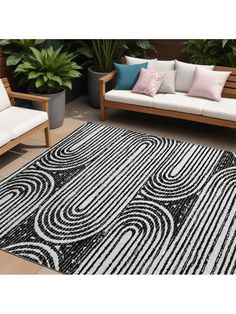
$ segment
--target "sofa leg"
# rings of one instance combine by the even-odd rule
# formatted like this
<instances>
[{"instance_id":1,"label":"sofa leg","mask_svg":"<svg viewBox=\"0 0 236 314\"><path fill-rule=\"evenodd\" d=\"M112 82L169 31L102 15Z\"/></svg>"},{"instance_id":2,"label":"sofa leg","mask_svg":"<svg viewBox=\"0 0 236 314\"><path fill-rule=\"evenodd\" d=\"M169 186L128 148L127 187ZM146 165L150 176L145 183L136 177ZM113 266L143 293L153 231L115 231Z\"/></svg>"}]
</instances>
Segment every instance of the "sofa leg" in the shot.
<instances>
[{"instance_id":1,"label":"sofa leg","mask_svg":"<svg viewBox=\"0 0 236 314\"><path fill-rule=\"evenodd\" d=\"M45 135L46 147L50 147L51 143L51 139L49 126L44 129Z\"/></svg>"},{"instance_id":2,"label":"sofa leg","mask_svg":"<svg viewBox=\"0 0 236 314\"><path fill-rule=\"evenodd\" d=\"M100 120L102 123L105 119L105 108L104 107L100 107Z\"/></svg>"}]
</instances>

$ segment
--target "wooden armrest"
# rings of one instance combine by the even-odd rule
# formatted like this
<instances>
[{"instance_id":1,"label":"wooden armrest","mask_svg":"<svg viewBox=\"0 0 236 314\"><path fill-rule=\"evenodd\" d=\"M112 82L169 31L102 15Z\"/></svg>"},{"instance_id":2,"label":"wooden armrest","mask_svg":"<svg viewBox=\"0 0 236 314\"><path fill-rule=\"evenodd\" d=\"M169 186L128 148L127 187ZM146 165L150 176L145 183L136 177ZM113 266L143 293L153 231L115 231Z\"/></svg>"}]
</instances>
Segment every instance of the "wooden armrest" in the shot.
<instances>
[{"instance_id":1,"label":"wooden armrest","mask_svg":"<svg viewBox=\"0 0 236 314\"><path fill-rule=\"evenodd\" d=\"M105 75L99 79L101 83L102 82L105 83L109 81L114 79L116 74L116 72L114 71L111 72Z\"/></svg>"},{"instance_id":2,"label":"wooden armrest","mask_svg":"<svg viewBox=\"0 0 236 314\"><path fill-rule=\"evenodd\" d=\"M8 91L8 96L13 98L20 99L35 101L41 103L43 110L44 111L48 112L48 104L49 98L44 96L35 95L31 94L22 93L10 91L9 93Z\"/></svg>"},{"instance_id":3,"label":"wooden armrest","mask_svg":"<svg viewBox=\"0 0 236 314\"><path fill-rule=\"evenodd\" d=\"M100 101L100 107L101 111L103 107L103 102L105 98L106 87L106 83L110 81L115 79L116 73L117 72L113 71L105 75L99 79L99 85ZM102 117L102 121L104 120Z\"/></svg>"}]
</instances>

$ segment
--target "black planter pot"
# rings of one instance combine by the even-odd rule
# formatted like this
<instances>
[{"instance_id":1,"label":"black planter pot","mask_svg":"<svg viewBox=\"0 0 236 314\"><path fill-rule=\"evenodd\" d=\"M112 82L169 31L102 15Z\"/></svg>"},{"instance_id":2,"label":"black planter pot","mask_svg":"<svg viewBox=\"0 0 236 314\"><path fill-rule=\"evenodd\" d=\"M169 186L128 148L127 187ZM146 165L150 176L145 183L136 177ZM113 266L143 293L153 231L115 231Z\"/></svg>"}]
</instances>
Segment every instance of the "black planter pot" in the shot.
<instances>
[{"instance_id":1,"label":"black planter pot","mask_svg":"<svg viewBox=\"0 0 236 314\"><path fill-rule=\"evenodd\" d=\"M92 66L88 68L88 94L89 104L94 107L97 108L101 107L100 106L99 93L99 79L108 73L106 72L99 72L95 71L95 68L96 67Z\"/></svg>"},{"instance_id":2,"label":"black planter pot","mask_svg":"<svg viewBox=\"0 0 236 314\"><path fill-rule=\"evenodd\" d=\"M72 90L68 89L70 88L65 88L66 96L66 104L79 97L84 93L86 89L85 84L86 86L86 80L83 75L82 77L72 79Z\"/></svg>"}]
</instances>

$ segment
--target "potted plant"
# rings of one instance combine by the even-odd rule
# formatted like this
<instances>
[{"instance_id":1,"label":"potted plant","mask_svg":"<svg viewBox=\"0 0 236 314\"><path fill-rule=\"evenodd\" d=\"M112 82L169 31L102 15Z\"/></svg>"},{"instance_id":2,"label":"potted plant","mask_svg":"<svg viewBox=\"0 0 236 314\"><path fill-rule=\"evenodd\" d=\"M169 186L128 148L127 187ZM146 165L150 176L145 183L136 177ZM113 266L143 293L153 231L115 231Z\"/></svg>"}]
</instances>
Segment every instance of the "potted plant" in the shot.
<instances>
[{"instance_id":1,"label":"potted plant","mask_svg":"<svg viewBox=\"0 0 236 314\"><path fill-rule=\"evenodd\" d=\"M212 64L222 66L236 67L236 40L222 39L224 40L218 39L206 39L208 40L200 39L195 39L193 40L186 40L184 43L184 47L183 51L189 58L192 63L201 64Z\"/></svg>"},{"instance_id":2,"label":"potted plant","mask_svg":"<svg viewBox=\"0 0 236 314\"><path fill-rule=\"evenodd\" d=\"M8 71L7 70L7 75L14 90L22 92L26 92L26 90L23 86L19 88L18 82L12 74L17 65L21 63L23 59L24 56L30 53L31 53L30 47L35 47L37 48L42 46L45 42L45 40L41 39L36 40L32 39L3 39L1 40L0 41L0 45L1 49L4 54Z\"/></svg>"},{"instance_id":3,"label":"potted plant","mask_svg":"<svg viewBox=\"0 0 236 314\"><path fill-rule=\"evenodd\" d=\"M32 53L24 56L22 63L19 64L14 71L16 75L20 76L19 84L27 84L29 92L34 94L38 94L49 97L49 114L50 128L54 129L62 125L64 120L65 106L65 87L72 88L71 80L81 76L80 69L82 67L72 60L77 56L75 54L61 51L62 46L56 49L52 47L39 50L34 47L29 47ZM37 108L37 103L33 105Z\"/></svg>"},{"instance_id":4,"label":"potted plant","mask_svg":"<svg viewBox=\"0 0 236 314\"><path fill-rule=\"evenodd\" d=\"M121 58L124 54L128 54L131 56L142 57L146 57L146 51L149 49L155 50L148 40L91 40L89 41L80 41L81 47L77 51L78 53L83 55L87 57L92 65L88 69L88 94L89 102L94 108L99 108L99 78L100 78L109 72L113 70L113 62L119 62Z\"/></svg>"}]
</instances>

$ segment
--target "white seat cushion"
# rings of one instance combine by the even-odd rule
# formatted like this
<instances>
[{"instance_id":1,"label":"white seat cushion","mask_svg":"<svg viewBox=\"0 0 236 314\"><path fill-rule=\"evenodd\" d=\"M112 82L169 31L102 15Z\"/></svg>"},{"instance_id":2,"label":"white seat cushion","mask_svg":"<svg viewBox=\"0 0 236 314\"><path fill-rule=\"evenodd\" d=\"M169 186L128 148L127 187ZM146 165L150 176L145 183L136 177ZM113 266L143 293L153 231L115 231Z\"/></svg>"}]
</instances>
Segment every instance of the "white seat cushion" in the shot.
<instances>
[{"instance_id":1,"label":"white seat cushion","mask_svg":"<svg viewBox=\"0 0 236 314\"><path fill-rule=\"evenodd\" d=\"M149 96L144 95L135 93L133 93L129 90L111 90L105 94L105 100L109 101L118 102L143 106L151 107L153 98Z\"/></svg>"},{"instance_id":2,"label":"white seat cushion","mask_svg":"<svg viewBox=\"0 0 236 314\"><path fill-rule=\"evenodd\" d=\"M1 79L0 80L0 111L1 111L11 106L11 103L7 93Z\"/></svg>"},{"instance_id":3,"label":"white seat cushion","mask_svg":"<svg viewBox=\"0 0 236 314\"><path fill-rule=\"evenodd\" d=\"M232 121L236 121L236 99L225 98L221 98L220 102L216 101L211 101L209 100L204 106L202 111L202 115L205 116L215 118L228 120Z\"/></svg>"},{"instance_id":4,"label":"white seat cushion","mask_svg":"<svg viewBox=\"0 0 236 314\"><path fill-rule=\"evenodd\" d=\"M1 147L11 141L11 136L10 132L6 132L5 130L0 129L0 147Z\"/></svg>"},{"instance_id":5,"label":"white seat cushion","mask_svg":"<svg viewBox=\"0 0 236 314\"><path fill-rule=\"evenodd\" d=\"M19 107L12 106L0 112L0 123L1 129L10 134L11 138L12 139L16 138L46 121L48 120L48 115L46 112L35 110L23 108Z\"/></svg>"},{"instance_id":6,"label":"white seat cushion","mask_svg":"<svg viewBox=\"0 0 236 314\"><path fill-rule=\"evenodd\" d=\"M129 90L111 90L105 94L105 99L109 101L118 102L140 106L144 106L149 107L160 109L186 113L206 116L215 118L224 119L232 121L236 121L236 99L222 98L219 102L197 97L193 97L189 96L185 93L181 92L177 92L174 94L158 94L154 97L133 93ZM0 124L1 126L1 119Z\"/></svg>"},{"instance_id":7,"label":"white seat cushion","mask_svg":"<svg viewBox=\"0 0 236 314\"><path fill-rule=\"evenodd\" d=\"M168 110L182 112L186 113L193 114L201 115L203 110L204 104L208 103L208 101L209 100L200 98L187 96L187 94L185 93L177 92L174 94L163 94L161 98L157 96L154 97L152 106L155 108Z\"/></svg>"}]
</instances>

